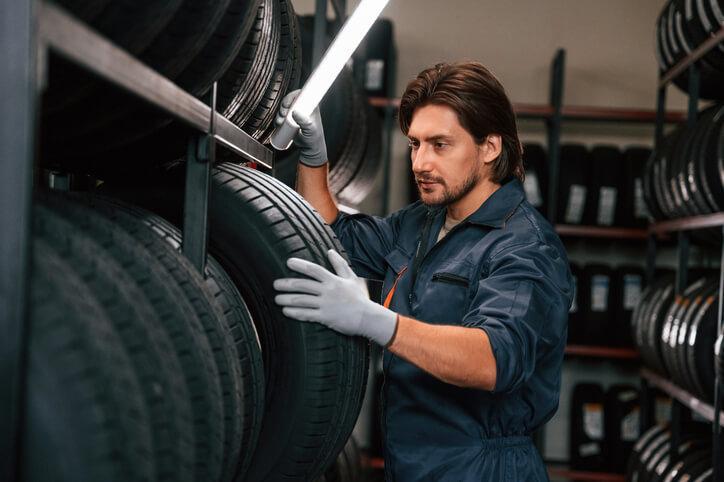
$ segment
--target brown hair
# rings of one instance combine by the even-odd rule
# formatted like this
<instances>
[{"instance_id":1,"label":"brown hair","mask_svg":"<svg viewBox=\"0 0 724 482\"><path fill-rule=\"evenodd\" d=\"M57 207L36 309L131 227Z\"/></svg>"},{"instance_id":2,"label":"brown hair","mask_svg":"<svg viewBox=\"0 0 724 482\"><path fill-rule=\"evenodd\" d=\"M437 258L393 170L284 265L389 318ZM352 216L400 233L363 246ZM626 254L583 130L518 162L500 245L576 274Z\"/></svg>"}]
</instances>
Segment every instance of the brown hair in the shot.
<instances>
[{"instance_id":1,"label":"brown hair","mask_svg":"<svg viewBox=\"0 0 724 482\"><path fill-rule=\"evenodd\" d=\"M409 83L401 99L399 111L399 122L402 132L407 135L415 109L428 104L438 104L448 106L456 112L460 123L473 137L478 144L482 143L489 134L499 134L502 139L502 152L492 165L492 182L501 183L513 175L523 180L522 149L518 136L515 116L510 102L503 87L491 72L478 62L461 62L452 64L440 63L424 70Z\"/></svg>"}]
</instances>

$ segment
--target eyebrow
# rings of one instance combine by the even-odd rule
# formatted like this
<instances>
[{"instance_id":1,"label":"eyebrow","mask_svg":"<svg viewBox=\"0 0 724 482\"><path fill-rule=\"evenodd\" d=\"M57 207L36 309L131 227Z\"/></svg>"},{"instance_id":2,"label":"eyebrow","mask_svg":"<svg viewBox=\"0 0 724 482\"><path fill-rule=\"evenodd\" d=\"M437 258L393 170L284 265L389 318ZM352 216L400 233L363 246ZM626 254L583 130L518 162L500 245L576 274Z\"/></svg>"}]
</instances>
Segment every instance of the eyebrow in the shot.
<instances>
[{"instance_id":1,"label":"eyebrow","mask_svg":"<svg viewBox=\"0 0 724 482\"><path fill-rule=\"evenodd\" d=\"M452 136L445 135L439 134L441 135L436 135L428 137L424 139L427 142L448 141L452 141ZM417 141L420 140L413 136L408 136L408 139L415 141Z\"/></svg>"}]
</instances>

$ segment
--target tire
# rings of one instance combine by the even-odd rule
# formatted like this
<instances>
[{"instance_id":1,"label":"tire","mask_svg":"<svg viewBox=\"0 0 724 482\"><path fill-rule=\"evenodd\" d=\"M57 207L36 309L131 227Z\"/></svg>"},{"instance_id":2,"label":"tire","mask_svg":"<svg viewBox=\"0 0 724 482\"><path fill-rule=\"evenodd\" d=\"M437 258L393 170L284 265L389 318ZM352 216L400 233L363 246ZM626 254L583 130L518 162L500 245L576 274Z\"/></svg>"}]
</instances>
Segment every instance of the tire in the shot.
<instances>
[{"instance_id":1,"label":"tire","mask_svg":"<svg viewBox=\"0 0 724 482\"><path fill-rule=\"evenodd\" d=\"M231 0L218 26L203 48L194 59L178 77L177 83L182 86L193 86L196 88L191 92L197 95L201 95L228 70L233 60L237 56L251 29L261 0Z\"/></svg>"},{"instance_id":2,"label":"tire","mask_svg":"<svg viewBox=\"0 0 724 482\"><path fill-rule=\"evenodd\" d=\"M261 433L247 477L249 481L272 480L312 480L324 472L348 439L360 410L366 381L369 356L367 340L343 336L318 324L300 322L286 318L271 297L274 279L296 275L285 266L289 256L301 257L330 268L326 254L328 249L343 250L332 231L299 195L271 177L256 171L223 162L213 171L209 211L211 249L236 284L248 304L260 336L266 376L266 409Z\"/></svg>"},{"instance_id":3,"label":"tire","mask_svg":"<svg viewBox=\"0 0 724 482\"><path fill-rule=\"evenodd\" d=\"M130 208L117 201L112 202L104 197L82 195L72 196L78 202L111 220L123 229L146 248L174 279L179 286L201 324L213 352L213 357L220 384L223 404L223 440L224 444L221 477L213 479L227 481L232 479L237 469L242 428L242 391L239 358L228 327L225 322L223 311L216 303L215 299L206 286L201 276L186 258L165 242L148 226L139 219L139 215Z\"/></svg>"},{"instance_id":4,"label":"tire","mask_svg":"<svg viewBox=\"0 0 724 482\"><path fill-rule=\"evenodd\" d=\"M280 33L280 16L278 10L278 0L262 0L256 14L254 25L239 53L226 72L219 81L218 88L217 109L238 126L242 127L261 100L265 89L271 80L275 60L278 52Z\"/></svg>"},{"instance_id":5,"label":"tire","mask_svg":"<svg viewBox=\"0 0 724 482\"><path fill-rule=\"evenodd\" d=\"M136 130L144 115L155 115L155 109L143 108L143 116L137 113L139 102L129 102L127 94L116 89L110 91L99 83L83 102L79 102L48 120L49 131L47 135L48 149L61 161L71 161L80 157L94 155L108 150L108 146L116 142L117 131L127 128ZM203 48L220 21L230 0L184 0L179 9L164 28L138 56L140 60L173 82ZM194 86L186 86L191 91ZM90 164L95 161L86 159Z\"/></svg>"},{"instance_id":6,"label":"tire","mask_svg":"<svg viewBox=\"0 0 724 482\"><path fill-rule=\"evenodd\" d=\"M149 418L132 364L106 313L80 278L45 241L34 239L33 244L28 332L29 340L25 426L22 439L22 480L44 482L149 481L155 479Z\"/></svg>"},{"instance_id":7,"label":"tire","mask_svg":"<svg viewBox=\"0 0 724 482\"><path fill-rule=\"evenodd\" d=\"M130 358L141 387L149 418L157 476L155 480L174 481L192 481L194 460L193 431L190 402L180 363L169 338L146 296L134 281L115 260L90 238L76 230L70 222L54 214L45 207L36 206L34 213L34 233L54 247L57 253L76 271L108 316Z\"/></svg>"},{"instance_id":8,"label":"tire","mask_svg":"<svg viewBox=\"0 0 724 482\"><path fill-rule=\"evenodd\" d=\"M254 16L249 14L258 8L259 0L227 0L229 4L215 29L210 29L214 32L206 41L201 50L182 71L175 80L176 85L198 97L207 93L214 82L220 78L238 52L250 30ZM178 146L178 133L182 130L178 122L174 122L172 118L154 107L136 106L116 121L114 129L104 129L93 143L98 147L92 150L90 154L107 153L105 162L122 163L129 164L129 159L137 159L134 164L144 161L156 162L174 158L166 153L169 149L153 135L168 126L176 137L171 141ZM180 143L182 153L185 144Z\"/></svg>"},{"instance_id":9,"label":"tire","mask_svg":"<svg viewBox=\"0 0 724 482\"><path fill-rule=\"evenodd\" d=\"M250 135L262 143L267 143L274 127L273 122L283 98L290 89L297 88L291 83L294 78L300 77L298 73L301 69L301 64L299 32L299 28L292 4L289 0L278 0L278 8L280 23L280 34L278 51L275 61L271 80L266 87L261 100L256 106L251 115L244 124L243 129Z\"/></svg>"},{"instance_id":10,"label":"tire","mask_svg":"<svg viewBox=\"0 0 724 482\"><path fill-rule=\"evenodd\" d=\"M225 439L228 453L227 475L221 480L230 480L228 474L241 478L247 469L261 426L264 404L264 375L259 340L247 307L236 287L215 258L208 256L204 282L206 293L212 297L214 305L220 308L222 313L226 343L233 343L233 350L228 350L237 356L237 362L228 364L238 367L238 372L235 376L243 399L232 401L240 404L241 410L232 418L237 410L228 404L232 402L229 383L224 394L226 403L225 417L226 431ZM182 246L182 236L180 230L163 218L143 209L112 198L96 196L91 201L104 206L104 211L125 213L141 222L180 254ZM239 457L238 463L234 464L234 457ZM137 225L133 230L141 230Z\"/></svg>"},{"instance_id":11,"label":"tire","mask_svg":"<svg viewBox=\"0 0 724 482\"><path fill-rule=\"evenodd\" d=\"M152 0L148 1L128 0L115 1L106 6L104 1L85 2L97 8L96 4L102 8L88 18L86 8L71 8L71 12L80 12L79 18L117 45L131 54L136 55L146 48L168 23L181 6L182 0ZM50 56L50 71L54 73L54 78L50 85L44 100L44 115L51 115L81 100L87 100L89 96L103 88L99 84L96 78L89 76L85 70ZM77 1L63 0L62 4L79 4Z\"/></svg>"},{"instance_id":12,"label":"tire","mask_svg":"<svg viewBox=\"0 0 724 482\"><path fill-rule=\"evenodd\" d=\"M78 230L89 236L100 245L121 265L147 295L161 323L173 342L176 353L181 363L188 391L191 398L194 433L194 449L195 453L194 480L218 480L220 472L223 453L223 416L219 378L209 341L191 303L187 299L186 295L175 279L148 250L122 228L93 210L76 202L67 194L45 192L39 194L38 202L62 217L71 221Z\"/></svg>"},{"instance_id":13,"label":"tire","mask_svg":"<svg viewBox=\"0 0 724 482\"><path fill-rule=\"evenodd\" d=\"M338 194L339 199L354 205L361 203L367 197L374 185L378 173L380 169L380 162L382 158L381 147L382 128L380 116L371 106L367 105L365 108L367 112L366 114L368 135L366 144L364 148L364 154L351 182L341 190Z\"/></svg>"}]
</instances>

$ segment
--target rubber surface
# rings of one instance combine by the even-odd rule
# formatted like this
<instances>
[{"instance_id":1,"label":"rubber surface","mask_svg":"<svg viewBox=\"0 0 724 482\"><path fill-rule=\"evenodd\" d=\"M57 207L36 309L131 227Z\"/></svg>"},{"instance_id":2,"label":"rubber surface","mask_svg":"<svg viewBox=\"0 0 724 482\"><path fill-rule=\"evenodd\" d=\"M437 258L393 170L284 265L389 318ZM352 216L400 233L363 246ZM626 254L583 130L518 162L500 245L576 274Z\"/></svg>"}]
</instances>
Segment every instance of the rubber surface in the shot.
<instances>
[{"instance_id":1,"label":"rubber surface","mask_svg":"<svg viewBox=\"0 0 724 482\"><path fill-rule=\"evenodd\" d=\"M191 398L194 433L195 462L194 480L218 480L223 452L223 411L219 378L212 351L204 329L185 293L176 280L149 251L122 228L104 216L85 206L73 201L72 196L61 193L40 192L38 201L58 215L72 222L78 230L93 238L100 245L132 276L147 295L161 323L171 339L182 366L187 388Z\"/></svg>"},{"instance_id":2,"label":"rubber surface","mask_svg":"<svg viewBox=\"0 0 724 482\"><path fill-rule=\"evenodd\" d=\"M141 388L128 355L108 316L81 278L46 242L36 238L33 242L33 252L29 306L29 339L26 410L23 443L22 480L44 482L149 481L155 478L149 418L143 399Z\"/></svg>"},{"instance_id":3,"label":"rubber surface","mask_svg":"<svg viewBox=\"0 0 724 482\"><path fill-rule=\"evenodd\" d=\"M223 162L213 170L210 204L210 236L213 252L238 286L251 311L261 341L267 387L265 416L256 451L247 476L247 480L310 480L324 472L347 441L359 412L366 382L368 359L368 341L342 336L320 325L287 319L273 300L272 282L277 278L295 276L286 266L286 259L291 256L301 257L330 267L325 254L329 248L344 252L331 230L299 195L275 179L256 171Z\"/></svg>"}]
</instances>

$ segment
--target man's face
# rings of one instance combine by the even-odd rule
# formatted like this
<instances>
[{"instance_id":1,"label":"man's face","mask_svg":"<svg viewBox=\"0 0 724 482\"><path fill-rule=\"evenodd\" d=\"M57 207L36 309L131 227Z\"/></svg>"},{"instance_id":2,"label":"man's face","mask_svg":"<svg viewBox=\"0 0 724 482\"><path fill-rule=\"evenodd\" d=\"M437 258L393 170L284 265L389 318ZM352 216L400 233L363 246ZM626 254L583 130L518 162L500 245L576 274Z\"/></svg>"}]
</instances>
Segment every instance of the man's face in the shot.
<instances>
[{"instance_id":1,"label":"man's face","mask_svg":"<svg viewBox=\"0 0 724 482\"><path fill-rule=\"evenodd\" d=\"M471 135L462 127L454 110L444 105L430 104L416 109L413 115L408 133L410 143L412 166L421 201L428 206L446 206L460 200L473 190L484 176L484 163L480 158L480 148Z\"/></svg>"}]
</instances>

